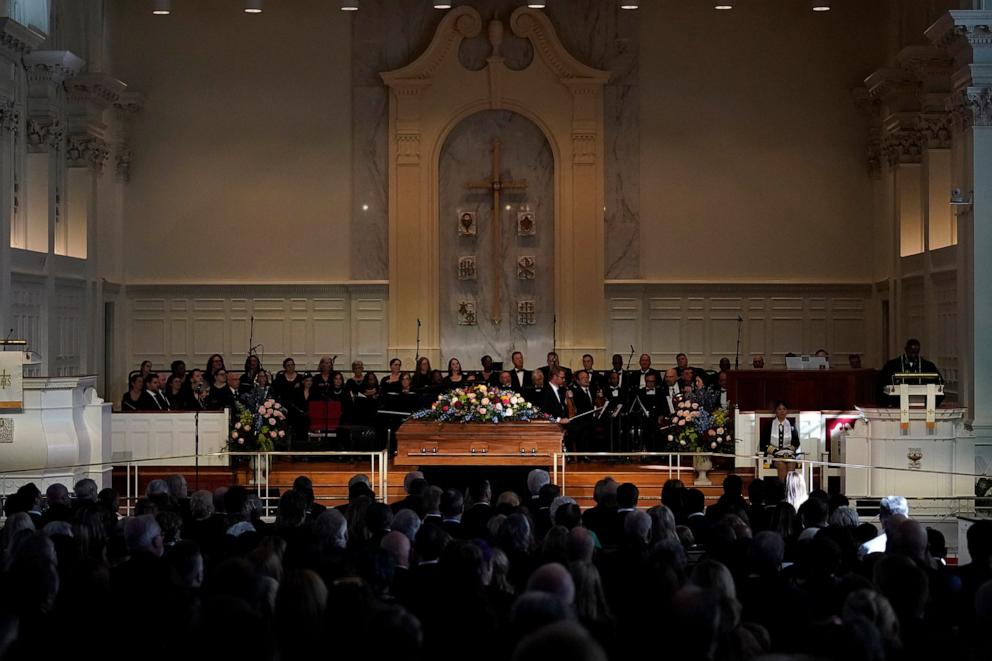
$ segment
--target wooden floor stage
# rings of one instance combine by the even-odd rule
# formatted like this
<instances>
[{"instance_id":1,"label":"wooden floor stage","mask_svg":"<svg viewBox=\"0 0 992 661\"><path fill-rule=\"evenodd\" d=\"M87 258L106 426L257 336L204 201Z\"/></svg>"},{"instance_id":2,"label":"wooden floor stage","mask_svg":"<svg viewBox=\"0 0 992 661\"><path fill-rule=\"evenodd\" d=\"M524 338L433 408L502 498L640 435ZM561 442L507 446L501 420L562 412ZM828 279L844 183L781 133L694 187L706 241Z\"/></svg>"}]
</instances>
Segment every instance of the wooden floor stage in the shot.
<instances>
[{"instance_id":1,"label":"wooden floor stage","mask_svg":"<svg viewBox=\"0 0 992 661\"><path fill-rule=\"evenodd\" d=\"M593 506L592 494L595 482L609 475L621 483L632 482L639 488L642 507L657 504L662 486L670 475L668 466L652 466L635 463L569 463L566 468L565 495L575 498L582 508ZM312 460L308 461L274 461L269 479L269 496L275 496L290 488L296 476L307 475L313 480L317 500L327 505L340 504L347 499L347 481L357 473L370 474L370 463L345 463ZM425 467L424 471L429 482L444 487L461 487L474 477L485 477L492 482L494 500L502 490L511 489L524 496L526 492L525 478L531 467ZM200 468L198 488L212 490L218 487L239 484L250 486L255 471L247 467L237 468ZM186 477L191 492L198 487L194 467L163 467L149 466L141 468L139 475L139 489L143 493L149 481L178 473ZM392 502L403 498L403 477L415 466L397 465L390 461L387 474L386 502ZM711 486L699 486L710 502L722 493L722 481L731 471L718 465L709 474ZM125 468L114 468L113 487L122 495L126 493ZM683 466L678 478L689 487L693 486L694 471L688 466ZM753 474L752 468L733 471L743 478L746 486Z\"/></svg>"}]
</instances>

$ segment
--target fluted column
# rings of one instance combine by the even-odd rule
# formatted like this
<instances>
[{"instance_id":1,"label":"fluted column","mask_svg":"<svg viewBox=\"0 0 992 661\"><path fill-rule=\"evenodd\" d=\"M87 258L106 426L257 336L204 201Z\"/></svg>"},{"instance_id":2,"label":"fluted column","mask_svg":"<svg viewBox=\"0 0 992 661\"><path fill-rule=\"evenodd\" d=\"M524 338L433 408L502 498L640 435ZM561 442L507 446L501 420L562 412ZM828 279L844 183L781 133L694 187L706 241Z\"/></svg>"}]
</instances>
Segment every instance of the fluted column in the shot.
<instances>
[{"instance_id":1,"label":"fluted column","mask_svg":"<svg viewBox=\"0 0 992 661\"><path fill-rule=\"evenodd\" d=\"M947 106L954 116L952 143L952 185L969 195L973 204L957 207L958 258L959 337L961 398L969 410L976 438L992 438L992 345L987 340L992 323L992 296L988 294L992 279L992 174L992 10L956 10L947 13L925 32L927 37L953 59L952 92Z\"/></svg>"}]
</instances>

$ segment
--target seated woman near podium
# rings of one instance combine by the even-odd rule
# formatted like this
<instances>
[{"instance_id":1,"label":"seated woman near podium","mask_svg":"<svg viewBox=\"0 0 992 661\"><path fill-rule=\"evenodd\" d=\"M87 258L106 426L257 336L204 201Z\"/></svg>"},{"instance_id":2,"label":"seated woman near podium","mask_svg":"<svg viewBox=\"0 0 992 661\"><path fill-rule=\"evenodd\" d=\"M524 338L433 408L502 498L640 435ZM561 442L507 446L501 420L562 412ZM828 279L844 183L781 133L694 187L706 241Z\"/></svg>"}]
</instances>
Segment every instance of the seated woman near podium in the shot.
<instances>
[{"instance_id":1,"label":"seated woman near podium","mask_svg":"<svg viewBox=\"0 0 992 661\"><path fill-rule=\"evenodd\" d=\"M772 421L767 433L761 435L760 448L761 453L780 459L772 462L778 473L778 477L784 482L788 473L796 468L797 464L793 461L786 461L786 459L795 459L800 445L798 431L787 417L788 408L785 402L777 401L774 408L775 417Z\"/></svg>"}]
</instances>

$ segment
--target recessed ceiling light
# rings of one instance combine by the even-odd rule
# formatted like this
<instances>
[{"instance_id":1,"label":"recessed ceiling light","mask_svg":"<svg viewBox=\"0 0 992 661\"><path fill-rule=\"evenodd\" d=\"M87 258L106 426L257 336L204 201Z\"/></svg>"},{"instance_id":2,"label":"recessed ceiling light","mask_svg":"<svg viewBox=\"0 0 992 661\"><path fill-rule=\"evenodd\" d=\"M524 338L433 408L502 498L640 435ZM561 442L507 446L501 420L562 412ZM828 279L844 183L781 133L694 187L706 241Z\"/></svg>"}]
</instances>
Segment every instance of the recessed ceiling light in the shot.
<instances>
[{"instance_id":1,"label":"recessed ceiling light","mask_svg":"<svg viewBox=\"0 0 992 661\"><path fill-rule=\"evenodd\" d=\"M153 0L153 9L152 13L155 15L169 15L171 12L171 0Z\"/></svg>"}]
</instances>

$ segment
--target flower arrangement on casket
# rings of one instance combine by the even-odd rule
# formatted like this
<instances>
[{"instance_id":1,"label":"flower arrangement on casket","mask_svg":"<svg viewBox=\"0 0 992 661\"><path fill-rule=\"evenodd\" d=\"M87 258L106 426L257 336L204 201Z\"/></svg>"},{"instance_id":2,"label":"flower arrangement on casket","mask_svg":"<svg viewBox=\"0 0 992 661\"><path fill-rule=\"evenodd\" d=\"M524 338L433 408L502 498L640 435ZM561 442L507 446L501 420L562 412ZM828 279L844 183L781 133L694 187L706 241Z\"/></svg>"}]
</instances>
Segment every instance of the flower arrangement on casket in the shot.
<instances>
[{"instance_id":1,"label":"flower arrangement on casket","mask_svg":"<svg viewBox=\"0 0 992 661\"><path fill-rule=\"evenodd\" d=\"M256 408L244 409L234 421L230 435L230 444L234 449L243 450L273 451L276 441L284 442L291 433L291 428L288 423L287 416L281 404L272 399L266 399Z\"/></svg>"},{"instance_id":2,"label":"flower arrangement on casket","mask_svg":"<svg viewBox=\"0 0 992 661\"><path fill-rule=\"evenodd\" d=\"M704 405L691 396L686 396L675 399L675 412L669 419L668 426L660 431L666 435L667 447L668 451L686 452L734 453L734 438L732 428L732 416L727 408L718 408L712 411L707 411Z\"/></svg>"},{"instance_id":3,"label":"flower arrangement on casket","mask_svg":"<svg viewBox=\"0 0 992 661\"><path fill-rule=\"evenodd\" d=\"M478 384L452 390L440 395L438 399L430 408L416 412L410 417L415 420L429 420L444 423L456 422L461 423L490 423L497 424L502 422L519 421L544 420L550 418L518 393L489 386Z\"/></svg>"}]
</instances>

